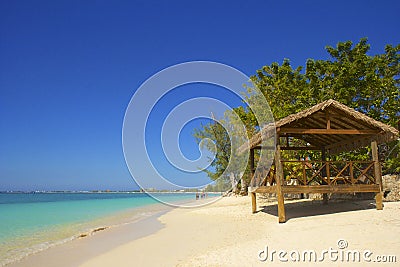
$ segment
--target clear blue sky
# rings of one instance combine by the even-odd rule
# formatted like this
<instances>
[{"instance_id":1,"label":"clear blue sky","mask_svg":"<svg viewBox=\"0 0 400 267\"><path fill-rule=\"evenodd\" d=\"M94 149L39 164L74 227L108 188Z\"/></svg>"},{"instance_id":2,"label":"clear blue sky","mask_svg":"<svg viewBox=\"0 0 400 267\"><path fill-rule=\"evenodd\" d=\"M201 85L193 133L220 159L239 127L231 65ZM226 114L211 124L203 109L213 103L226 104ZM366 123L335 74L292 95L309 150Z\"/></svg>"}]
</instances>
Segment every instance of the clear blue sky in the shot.
<instances>
[{"instance_id":1,"label":"clear blue sky","mask_svg":"<svg viewBox=\"0 0 400 267\"><path fill-rule=\"evenodd\" d=\"M228 64L250 75L264 65L289 57L293 66L304 65L307 58L326 59L325 45L334 45L339 41L351 40L355 42L367 36L372 47L370 54L382 53L385 44L398 44L400 23L399 13L400 1L187 1L40 1L15 1L0 1L0 190L120 189L125 190L136 188L124 162L121 141L121 135L124 112L134 92L147 78L166 67L182 62L196 60L210 60ZM181 142L187 144L188 156L191 157L190 128ZM213 92L213 87L199 86L198 90L207 95ZM188 99L195 90L189 90L175 99Z\"/></svg>"}]
</instances>

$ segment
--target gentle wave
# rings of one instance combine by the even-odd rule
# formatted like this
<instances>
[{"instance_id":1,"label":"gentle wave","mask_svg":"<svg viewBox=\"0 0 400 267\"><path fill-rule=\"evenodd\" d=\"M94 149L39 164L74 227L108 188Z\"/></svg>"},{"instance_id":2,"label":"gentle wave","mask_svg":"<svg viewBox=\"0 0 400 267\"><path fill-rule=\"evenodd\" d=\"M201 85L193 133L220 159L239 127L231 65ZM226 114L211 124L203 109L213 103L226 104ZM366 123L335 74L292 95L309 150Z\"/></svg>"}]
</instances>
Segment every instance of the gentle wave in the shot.
<instances>
[{"instance_id":1,"label":"gentle wave","mask_svg":"<svg viewBox=\"0 0 400 267\"><path fill-rule=\"evenodd\" d=\"M32 230L14 227L15 232L0 242L0 251L4 251L0 256L0 266L4 266L22 259L28 256L45 250L52 247L69 242L78 238L84 238L95 234L103 230L136 222L139 220L149 217L158 212L172 208L158 202L147 196L129 198L124 195L122 200L115 196L111 197L104 194L105 199L99 199L97 195L93 195L94 200L88 196L84 196L85 199L73 200L65 204L65 195L58 198L61 199L57 204L57 200L42 202L35 200L35 208L39 208L40 214L34 214L38 217L42 216L48 216L47 212L50 206L54 212L54 206L66 207L73 206L69 209L76 209L76 213L81 214L82 210L98 207L103 207L105 211L97 213L92 211L93 217L88 218L84 216L75 218L76 220L68 222L67 218L65 223L55 224L50 224L41 229ZM185 195L181 194L170 195L170 199L174 201L193 201L195 195L189 194ZM33 203L21 203L17 204L12 204L14 209L20 205L28 205ZM23 227L29 228L29 222L24 222ZM65 210L67 215L71 215L74 211ZM0 209L5 207L9 204L0 204ZM63 214L63 210L60 210L56 215ZM42 221L37 217L37 224ZM59 222L65 219L60 217ZM48 198L48 196L42 196L42 198ZM32 228L34 228L34 222L32 222ZM13 218L8 218L9 222ZM18 232L18 229L23 231Z\"/></svg>"},{"instance_id":2,"label":"gentle wave","mask_svg":"<svg viewBox=\"0 0 400 267\"><path fill-rule=\"evenodd\" d=\"M99 225L95 227L88 229L84 229L80 230L75 234L71 236L61 239L57 239L55 235L54 238L56 240L46 241L41 243L26 247L14 249L9 249L2 257L0 262L0 266L2 267L15 262L19 261L28 256L41 252L50 248L56 246L72 241L76 239L89 237L99 232L104 230L129 224L134 223L142 219L149 217L158 212L155 210L152 212L142 212L138 213L133 217L131 221L124 221L119 223L103 225ZM58 229L61 231L63 229Z\"/></svg>"}]
</instances>

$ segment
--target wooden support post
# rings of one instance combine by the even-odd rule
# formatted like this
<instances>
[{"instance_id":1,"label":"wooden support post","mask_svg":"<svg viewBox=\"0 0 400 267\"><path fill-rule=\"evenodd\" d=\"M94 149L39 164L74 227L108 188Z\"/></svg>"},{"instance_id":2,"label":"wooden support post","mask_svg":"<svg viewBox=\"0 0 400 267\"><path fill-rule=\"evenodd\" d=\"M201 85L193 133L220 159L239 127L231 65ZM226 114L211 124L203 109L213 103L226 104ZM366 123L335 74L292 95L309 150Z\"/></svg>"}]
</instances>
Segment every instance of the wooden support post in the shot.
<instances>
[{"instance_id":1,"label":"wooden support post","mask_svg":"<svg viewBox=\"0 0 400 267\"><path fill-rule=\"evenodd\" d=\"M330 163L328 160L326 163L326 169L327 175L326 173L328 184L329 186L331 183L330 168Z\"/></svg>"},{"instance_id":2,"label":"wooden support post","mask_svg":"<svg viewBox=\"0 0 400 267\"><path fill-rule=\"evenodd\" d=\"M374 173L376 181L376 183L380 185L382 191L383 188L382 181L381 167L379 162L378 149L376 140L371 142L372 155L372 159L374 162Z\"/></svg>"},{"instance_id":3,"label":"wooden support post","mask_svg":"<svg viewBox=\"0 0 400 267\"><path fill-rule=\"evenodd\" d=\"M323 147L321 151L321 156L322 164L326 164L326 151L324 147ZM323 193L322 195L323 205L327 205L328 203L328 195L327 193ZM327 166L321 170L322 175L323 177L327 177L327 168L330 168ZM327 182L328 184L330 183L328 182Z\"/></svg>"},{"instance_id":4,"label":"wooden support post","mask_svg":"<svg viewBox=\"0 0 400 267\"><path fill-rule=\"evenodd\" d=\"M258 186L254 176L255 172L254 167L254 149L250 149L250 184L252 188L253 187ZM251 187L251 193L249 190L251 196L252 206L252 213L256 213L257 209L256 200L256 194Z\"/></svg>"},{"instance_id":5,"label":"wooden support post","mask_svg":"<svg viewBox=\"0 0 400 267\"><path fill-rule=\"evenodd\" d=\"M350 174L351 184L355 185L353 184L355 184L354 174L353 163L351 160L349 163L349 168Z\"/></svg>"},{"instance_id":6,"label":"wooden support post","mask_svg":"<svg viewBox=\"0 0 400 267\"><path fill-rule=\"evenodd\" d=\"M378 193L377 192L375 197L376 203L376 209L379 210L383 210L383 193L381 192Z\"/></svg>"},{"instance_id":7,"label":"wooden support post","mask_svg":"<svg viewBox=\"0 0 400 267\"><path fill-rule=\"evenodd\" d=\"M383 188L382 179L381 166L379 162L378 149L376 140L371 142L372 158L374 162L374 173L376 184L378 184L380 189L380 192L376 193L375 199L376 201L376 209L378 210L382 210L383 208L383 204L382 202L383 198L383 194L382 192Z\"/></svg>"},{"instance_id":8,"label":"wooden support post","mask_svg":"<svg viewBox=\"0 0 400 267\"><path fill-rule=\"evenodd\" d=\"M250 195L251 195L252 205L252 212L253 214L257 212L256 199L256 194L255 192L251 192Z\"/></svg>"},{"instance_id":9,"label":"wooden support post","mask_svg":"<svg viewBox=\"0 0 400 267\"><path fill-rule=\"evenodd\" d=\"M331 122L330 117L328 113L329 112L325 112L326 122L326 129L331 129Z\"/></svg>"},{"instance_id":10,"label":"wooden support post","mask_svg":"<svg viewBox=\"0 0 400 267\"><path fill-rule=\"evenodd\" d=\"M326 161L326 151L324 147L322 147L321 150L321 159L324 164ZM326 174L323 169L322 172L324 175Z\"/></svg>"},{"instance_id":11,"label":"wooden support post","mask_svg":"<svg viewBox=\"0 0 400 267\"><path fill-rule=\"evenodd\" d=\"M283 169L281 159L281 152L279 143L278 143L275 156L275 164L277 169L276 174L277 179L276 184L277 197L278 205L278 211L279 223L283 223L286 222L285 208L284 205L284 196L282 192L283 180Z\"/></svg>"}]
</instances>

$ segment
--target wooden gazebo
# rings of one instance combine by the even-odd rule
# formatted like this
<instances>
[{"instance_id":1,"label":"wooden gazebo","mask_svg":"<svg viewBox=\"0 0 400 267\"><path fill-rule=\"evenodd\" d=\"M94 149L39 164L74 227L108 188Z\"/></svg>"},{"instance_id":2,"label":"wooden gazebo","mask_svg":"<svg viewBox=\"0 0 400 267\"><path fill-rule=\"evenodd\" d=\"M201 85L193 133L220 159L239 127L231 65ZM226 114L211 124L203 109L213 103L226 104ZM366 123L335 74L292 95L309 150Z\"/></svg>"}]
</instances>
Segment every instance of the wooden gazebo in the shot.
<instances>
[{"instance_id":1,"label":"wooden gazebo","mask_svg":"<svg viewBox=\"0 0 400 267\"><path fill-rule=\"evenodd\" d=\"M294 194L319 193L323 194L323 201L327 202L327 193L347 193L370 192L375 193L376 207L379 211L383 208L382 199L382 179L381 168L378 156L378 144L395 140L399 135L399 131L395 128L375 120L334 100L327 100L308 109L291 115L265 127L256 135L252 138L247 146L250 150L251 182L248 189L252 199L252 210L254 214L257 210L256 199L256 193L275 193L277 197L279 222L282 223L286 221L284 202L284 194ZM274 134L276 135L275 154L272 167L265 171L256 170L254 166L254 150L271 148L261 146L263 137L270 137ZM334 155L340 152L353 150L371 145L372 159L367 161L332 161L327 159L327 155ZM281 150L320 150L321 160L302 159L294 160L282 160ZM298 170L288 178L287 172L287 166ZM293 139L301 140L302 146L293 146Z\"/></svg>"}]
</instances>

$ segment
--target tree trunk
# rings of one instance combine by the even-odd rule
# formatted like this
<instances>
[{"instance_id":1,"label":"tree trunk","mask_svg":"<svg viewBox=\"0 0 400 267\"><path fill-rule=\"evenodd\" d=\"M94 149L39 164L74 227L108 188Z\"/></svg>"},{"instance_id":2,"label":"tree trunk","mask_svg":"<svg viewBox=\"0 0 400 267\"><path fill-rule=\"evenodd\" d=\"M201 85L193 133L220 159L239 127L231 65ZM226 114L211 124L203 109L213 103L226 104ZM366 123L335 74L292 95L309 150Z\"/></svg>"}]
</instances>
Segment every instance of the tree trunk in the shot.
<instances>
[{"instance_id":1,"label":"tree trunk","mask_svg":"<svg viewBox=\"0 0 400 267\"><path fill-rule=\"evenodd\" d=\"M248 187L247 182L242 174L241 183L241 189L240 194L243 195L247 195L248 193Z\"/></svg>"},{"instance_id":2,"label":"tree trunk","mask_svg":"<svg viewBox=\"0 0 400 267\"><path fill-rule=\"evenodd\" d=\"M235 176L233 172L231 173L230 174L230 180L231 184L232 192L236 192L237 190L237 183L235 181Z\"/></svg>"}]
</instances>

